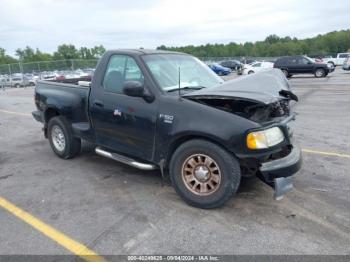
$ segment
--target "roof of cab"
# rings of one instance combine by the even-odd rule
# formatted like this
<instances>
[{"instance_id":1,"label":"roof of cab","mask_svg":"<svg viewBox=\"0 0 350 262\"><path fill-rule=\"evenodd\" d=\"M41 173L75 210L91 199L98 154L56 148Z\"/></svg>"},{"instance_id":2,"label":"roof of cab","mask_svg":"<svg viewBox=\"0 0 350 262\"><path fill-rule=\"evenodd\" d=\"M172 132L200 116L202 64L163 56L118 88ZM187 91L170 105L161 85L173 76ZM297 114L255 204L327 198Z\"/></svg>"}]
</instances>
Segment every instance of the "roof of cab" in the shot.
<instances>
[{"instance_id":1,"label":"roof of cab","mask_svg":"<svg viewBox=\"0 0 350 262\"><path fill-rule=\"evenodd\" d=\"M148 54L186 54L184 53L177 52L164 50L145 49L144 49L116 49L107 51L109 53L115 53L132 54L137 55L137 54L141 55Z\"/></svg>"}]
</instances>

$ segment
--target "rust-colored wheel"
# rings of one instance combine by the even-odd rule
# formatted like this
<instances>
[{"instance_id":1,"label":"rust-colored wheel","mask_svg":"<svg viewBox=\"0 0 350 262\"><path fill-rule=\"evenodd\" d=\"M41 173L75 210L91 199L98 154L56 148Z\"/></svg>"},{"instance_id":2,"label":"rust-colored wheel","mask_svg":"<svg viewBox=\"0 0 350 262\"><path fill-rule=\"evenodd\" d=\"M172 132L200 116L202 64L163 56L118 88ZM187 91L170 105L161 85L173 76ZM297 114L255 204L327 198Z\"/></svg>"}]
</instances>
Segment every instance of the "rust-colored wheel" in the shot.
<instances>
[{"instance_id":1,"label":"rust-colored wheel","mask_svg":"<svg viewBox=\"0 0 350 262\"><path fill-rule=\"evenodd\" d=\"M188 157L184 162L182 166L182 177L183 181L186 186L192 193L203 196L209 195L215 192L219 188L221 181L221 174L220 169L217 163L213 159L208 156L204 154L195 154Z\"/></svg>"},{"instance_id":2,"label":"rust-colored wheel","mask_svg":"<svg viewBox=\"0 0 350 262\"><path fill-rule=\"evenodd\" d=\"M202 208L215 208L224 204L236 192L239 185L241 176L239 163L235 156L220 146L209 141L201 139L193 139L181 144L175 151L172 156L169 167L169 171L172 184L177 193L190 205Z\"/></svg>"}]
</instances>

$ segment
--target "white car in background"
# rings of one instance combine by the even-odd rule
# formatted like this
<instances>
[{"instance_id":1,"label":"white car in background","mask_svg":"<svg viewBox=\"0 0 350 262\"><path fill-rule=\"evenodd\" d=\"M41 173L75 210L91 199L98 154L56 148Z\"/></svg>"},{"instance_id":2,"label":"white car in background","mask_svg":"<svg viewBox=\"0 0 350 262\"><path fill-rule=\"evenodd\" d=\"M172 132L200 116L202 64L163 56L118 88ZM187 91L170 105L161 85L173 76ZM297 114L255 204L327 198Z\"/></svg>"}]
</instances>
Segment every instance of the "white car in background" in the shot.
<instances>
[{"instance_id":1,"label":"white car in background","mask_svg":"<svg viewBox=\"0 0 350 262\"><path fill-rule=\"evenodd\" d=\"M350 57L350 53L338 53L336 57L335 58L329 57L331 58L323 58L323 63L325 63L327 64L329 68L334 68L336 66L340 66L344 64L345 60L349 57Z\"/></svg>"},{"instance_id":2,"label":"white car in background","mask_svg":"<svg viewBox=\"0 0 350 262\"><path fill-rule=\"evenodd\" d=\"M245 64L243 67L242 74L245 75L251 74L254 73L271 68L273 68L273 66L274 64L270 62L266 62L262 61L263 62L258 61L250 64Z\"/></svg>"}]
</instances>

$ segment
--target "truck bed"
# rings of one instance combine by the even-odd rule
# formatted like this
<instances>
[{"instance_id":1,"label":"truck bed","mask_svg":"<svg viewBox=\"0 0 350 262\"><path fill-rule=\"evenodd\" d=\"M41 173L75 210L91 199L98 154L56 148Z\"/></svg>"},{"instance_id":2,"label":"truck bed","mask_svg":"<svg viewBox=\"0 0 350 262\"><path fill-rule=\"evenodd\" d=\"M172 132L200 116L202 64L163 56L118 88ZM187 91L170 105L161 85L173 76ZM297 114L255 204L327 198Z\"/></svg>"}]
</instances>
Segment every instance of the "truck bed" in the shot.
<instances>
[{"instance_id":1,"label":"truck bed","mask_svg":"<svg viewBox=\"0 0 350 262\"><path fill-rule=\"evenodd\" d=\"M42 81L38 81L35 90L35 102L37 106L40 110L46 114L53 114L58 113L65 116L67 120L73 124L77 124L90 125L90 122L88 112L89 101L90 87L86 85L78 85L78 82L70 83L64 83L53 81ZM46 117L45 115L42 117Z\"/></svg>"}]
</instances>

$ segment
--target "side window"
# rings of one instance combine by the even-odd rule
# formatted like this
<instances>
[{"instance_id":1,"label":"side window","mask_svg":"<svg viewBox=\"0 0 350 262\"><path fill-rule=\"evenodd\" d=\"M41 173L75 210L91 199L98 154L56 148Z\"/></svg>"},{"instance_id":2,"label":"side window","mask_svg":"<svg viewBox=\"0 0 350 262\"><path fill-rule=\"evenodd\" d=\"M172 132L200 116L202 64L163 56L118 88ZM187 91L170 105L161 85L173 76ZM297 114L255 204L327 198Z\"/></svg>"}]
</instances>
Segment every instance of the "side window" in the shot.
<instances>
[{"instance_id":1,"label":"side window","mask_svg":"<svg viewBox=\"0 0 350 262\"><path fill-rule=\"evenodd\" d=\"M139 81L143 83L143 77L142 73L140 69L133 58L128 57L126 62L125 79L128 81L132 80L137 81Z\"/></svg>"},{"instance_id":2,"label":"side window","mask_svg":"<svg viewBox=\"0 0 350 262\"><path fill-rule=\"evenodd\" d=\"M339 58L346 58L350 55L347 54L339 54Z\"/></svg>"},{"instance_id":3,"label":"side window","mask_svg":"<svg viewBox=\"0 0 350 262\"><path fill-rule=\"evenodd\" d=\"M294 58L290 58L289 60L289 64L291 65L295 65L298 64L298 59L293 57Z\"/></svg>"},{"instance_id":4,"label":"side window","mask_svg":"<svg viewBox=\"0 0 350 262\"><path fill-rule=\"evenodd\" d=\"M300 57L299 59L298 57L298 64L303 65L307 65L309 61L305 58L304 57Z\"/></svg>"},{"instance_id":5,"label":"side window","mask_svg":"<svg viewBox=\"0 0 350 262\"><path fill-rule=\"evenodd\" d=\"M126 81L139 81L142 83L144 82L144 78L142 73L135 60L131 57L124 55L114 55L110 58L104 78L103 82L103 86L106 91L116 93L123 93L123 86Z\"/></svg>"},{"instance_id":6,"label":"side window","mask_svg":"<svg viewBox=\"0 0 350 262\"><path fill-rule=\"evenodd\" d=\"M255 67L260 67L261 65L261 63L257 63L251 66Z\"/></svg>"}]
</instances>

